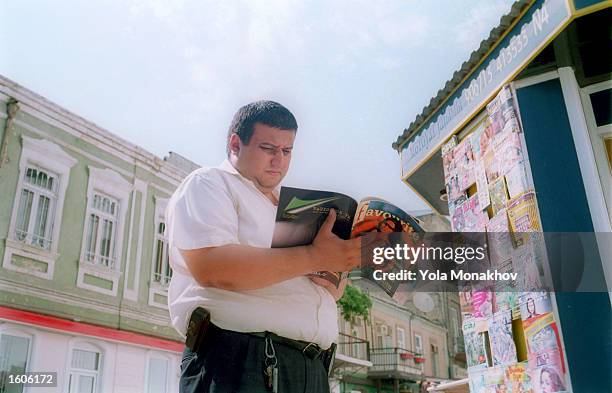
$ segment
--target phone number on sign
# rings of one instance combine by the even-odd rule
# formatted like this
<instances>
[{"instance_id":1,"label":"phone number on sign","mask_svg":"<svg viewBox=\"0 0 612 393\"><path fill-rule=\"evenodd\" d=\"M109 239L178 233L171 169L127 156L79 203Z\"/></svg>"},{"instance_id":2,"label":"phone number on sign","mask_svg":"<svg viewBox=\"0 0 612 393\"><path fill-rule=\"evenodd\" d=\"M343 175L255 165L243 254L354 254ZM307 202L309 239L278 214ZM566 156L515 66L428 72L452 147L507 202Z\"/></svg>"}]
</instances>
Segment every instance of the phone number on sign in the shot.
<instances>
[{"instance_id":1,"label":"phone number on sign","mask_svg":"<svg viewBox=\"0 0 612 393\"><path fill-rule=\"evenodd\" d=\"M57 372L25 372L27 373L15 374L7 373L5 381L8 385L22 385L25 387L57 387Z\"/></svg>"}]
</instances>

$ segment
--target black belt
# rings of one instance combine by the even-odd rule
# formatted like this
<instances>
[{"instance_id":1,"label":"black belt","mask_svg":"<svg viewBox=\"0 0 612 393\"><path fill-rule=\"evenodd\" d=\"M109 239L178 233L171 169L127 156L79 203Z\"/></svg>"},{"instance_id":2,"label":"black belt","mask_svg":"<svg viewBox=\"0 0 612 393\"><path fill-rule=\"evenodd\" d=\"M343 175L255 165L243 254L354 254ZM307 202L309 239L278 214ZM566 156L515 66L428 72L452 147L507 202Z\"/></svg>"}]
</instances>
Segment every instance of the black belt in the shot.
<instances>
[{"instance_id":1,"label":"black belt","mask_svg":"<svg viewBox=\"0 0 612 393\"><path fill-rule=\"evenodd\" d=\"M223 329L211 323L210 323L204 338L204 343L209 344L214 337L221 333L245 334L261 338L269 337L274 342L300 351L311 359L316 359L327 352L318 345L314 343L291 339L274 334L270 332L260 332L244 333Z\"/></svg>"},{"instance_id":2,"label":"black belt","mask_svg":"<svg viewBox=\"0 0 612 393\"><path fill-rule=\"evenodd\" d=\"M246 333L254 336L264 338L269 337L273 342L290 347L296 349L300 351L310 358L315 359L322 355L325 351L319 345L314 343L291 339L280 336L270 332L266 332L262 333Z\"/></svg>"}]
</instances>

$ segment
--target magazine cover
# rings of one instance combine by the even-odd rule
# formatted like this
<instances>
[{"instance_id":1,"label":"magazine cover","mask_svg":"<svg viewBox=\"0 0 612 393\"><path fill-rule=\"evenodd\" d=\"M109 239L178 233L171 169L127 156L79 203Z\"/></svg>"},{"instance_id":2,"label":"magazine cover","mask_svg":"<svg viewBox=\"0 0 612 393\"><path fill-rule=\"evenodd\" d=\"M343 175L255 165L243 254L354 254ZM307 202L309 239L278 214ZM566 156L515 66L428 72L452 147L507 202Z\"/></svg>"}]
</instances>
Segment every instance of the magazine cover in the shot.
<instances>
[{"instance_id":1,"label":"magazine cover","mask_svg":"<svg viewBox=\"0 0 612 393\"><path fill-rule=\"evenodd\" d=\"M491 202L489 191L489 188L486 175L485 168L483 160L477 160L474 167L475 171L475 175L477 188L478 203L480 208L484 210Z\"/></svg>"},{"instance_id":2,"label":"magazine cover","mask_svg":"<svg viewBox=\"0 0 612 393\"><path fill-rule=\"evenodd\" d=\"M543 265L542 256L537 253L537 249L531 243L526 242L512 250L512 260L514 271L518 273L516 280L516 286L521 291L538 291L543 289Z\"/></svg>"},{"instance_id":3,"label":"magazine cover","mask_svg":"<svg viewBox=\"0 0 612 393\"><path fill-rule=\"evenodd\" d=\"M550 296L547 292L525 292L520 294L519 299L521 320L526 321L542 315L549 314L552 310L552 304Z\"/></svg>"},{"instance_id":4,"label":"magazine cover","mask_svg":"<svg viewBox=\"0 0 612 393\"><path fill-rule=\"evenodd\" d=\"M408 214L401 209L390 203L380 199L369 197L371 198L365 198L359 203L353 220L350 237L356 237L368 232L402 232L406 233L423 232L422 223L417 219Z\"/></svg>"},{"instance_id":5,"label":"magazine cover","mask_svg":"<svg viewBox=\"0 0 612 393\"><path fill-rule=\"evenodd\" d=\"M487 178L487 180L490 184L496 180L500 176L499 163L495 151L491 148L482 158L484 162L485 167L485 171Z\"/></svg>"},{"instance_id":6,"label":"magazine cover","mask_svg":"<svg viewBox=\"0 0 612 393\"><path fill-rule=\"evenodd\" d=\"M456 175L456 169L453 151L452 149L446 153L442 155L443 165L445 184L448 184L451 177Z\"/></svg>"},{"instance_id":7,"label":"magazine cover","mask_svg":"<svg viewBox=\"0 0 612 393\"><path fill-rule=\"evenodd\" d=\"M538 359L542 357L541 354L550 352L551 351L559 353L561 348L557 326L552 313L548 313L527 320L523 320L523 323L528 354L529 363L538 365Z\"/></svg>"},{"instance_id":8,"label":"magazine cover","mask_svg":"<svg viewBox=\"0 0 612 393\"><path fill-rule=\"evenodd\" d=\"M504 370L504 379L507 390L508 393L533 393L533 389L530 375L529 374L527 361L506 366Z\"/></svg>"},{"instance_id":9,"label":"magazine cover","mask_svg":"<svg viewBox=\"0 0 612 393\"><path fill-rule=\"evenodd\" d=\"M488 216L482 210L479 204L478 195L473 195L456 208L461 210L463 221L463 228L460 232L484 232L486 228L486 224L488 223Z\"/></svg>"},{"instance_id":10,"label":"magazine cover","mask_svg":"<svg viewBox=\"0 0 612 393\"><path fill-rule=\"evenodd\" d=\"M502 209L505 209L508 199L508 195L506 187L506 183L504 177L500 177L489 184L489 190L490 202L493 216L497 215Z\"/></svg>"},{"instance_id":11,"label":"magazine cover","mask_svg":"<svg viewBox=\"0 0 612 393\"><path fill-rule=\"evenodd\" d=\"M494 304L493 309L495 314L502 311L510 311L518 306L518 296L514 282L509 282L499 281L495 283ZM495 266L495 270L502 273L511 273L514 271L511 259L507 259L499 265Z\"/></svg>"},{"instance_id":12,"label":"magazine cover","mask_svg":"<svg viewBox=\"0 0 612 393\"><path fill-rule=\"evenodd\" d=\"M512 314L510 310L498 311L489 321L489 337L491 345L491 350L493 362L495 366L512 364L517 362L517 354L512 332Z\"/></svg>"},{"instance_id":13,"label":"magazine cover","mask_svg":"<svg viewBox=\"0 0 612 393\"><path fill-rule=\"evenodd\" d=\"M487 367L487 354L486 347L487 343L486 334L486 328L485 321L470 320L463 323L464 343L465 343L466 359L468 370L472 369L485 368Z\"/></svg>"},{"instance_id":14,"label":"magazine cover","mask_svg":"<svg viewBox=\"0 0 612 393\"><path fill-rule=\"evenodd\" d=\"M509 223L506 211L507 210L503 209L488 221L486 229L488 233L487 238L490 262L492 267L496 267L506 263L507 260L511 259L513 248L513 239L509 229Z\"/></svg>"},{"instance_id":15,"label":"magazine cover","mask_svg":"<svg viewBox=\"0 0 612 393\"><path fill-rule=\"evenodd\" d=\"M463 232L465 227L465 220L463 215L463 211L460 205L464 204L467 199L467 197L463 194L453 202L449 202L449 212L451 219L451 227L453 232Z\"/></svg>"},{"instance_id":16,"label":"magazine cover","mask_svg":"<svg viewBox=\"0 0 612 393\"><path fill-rule=\"evenodd\" d=\"M506 182L510 198L514 198L514 197L527 191L529 187L524 162L516 162L504 175Z\"/></svg>"},{"instance_id":17,"label":"magazine cover","mask_svg":"<svg viewBox=\"0 0 612 393\"><path fill-rule=\"evenodd\" d=\"M472 146L471 138L467 137L454 149L454 158L456 162L459 184L459 188L463 191L475 183L474 168L475 158Z\"/></svg>"},{"instance_id":18,"label":"magazine cover","mask_svg":"<svg viewBox=\"0 0 612 393\"><path fill-rule=\"evenodd\" d=\"M499 167L500 173L504 174L508 173L515 164L523 161L522 149L519 134L515 132L513 128L504 130L503 134L499 134L499 138L504 138L499 141L499 145L496 150L496 156L499 162Z\"/></svg>"},{"instance_id":19,"label":"magazine cover","mask_svg":"<svg viewBox=\"0 0 612 393\"><path fill-rule=\"evenodd\" d=\"M511 231L515 233L526 232L540 232L541 229L537 207L535 192L529 191L518 196L508 201L507 208Z\"/></svg>"},{"instance_id":20,"label":"magazine cover","mask_svg":"<svg viewBox=\"0 0 612 393\"><path fill-rule=\"evenodd\" d=\"M533 361L530 359L528 371L531 377L534 393L556 393L567 392L567 383L564 370L563 361L558 351L554 350L540 352Z\"/></svg>"},{"instance_id":21,"label":"magazine cover","mask_svg":"<svg viewBox=\"0 0 612 393\"><path fill-rule=\"evenodd\" d=\"M488 288L474 288L472 291L472 300L473 314L475 318L487 318L491 316L493 311L493 291Z\"/></svg>"},{"instance_id":22,"label":"magazine cover","mask_svg":"<svg viewBox=\"0 0 612 393\"><path fill-rule=\"evenodd\" d=\"M459 289L459 299L462 317L462 321L467 321L474 318L474 313L472 301L472 291L471 286L469 283Z\"/></svg>"},{"instance_id":23,"label":"magazine cover","mask_svg":"<svg viewBox=\"0 0 612 393\"><path fill-rule=\"evenodd\" d=\"M453 202L461 198L464 194L463 190L459 187L459 177L456 172L451 174L448 180L445 184L445 188L447 193L449 202Z\"/></svg>"},{"instance_id":24,"label":"magazine cover","mask_svg":"<svg viewBox=\"0 0 612 393\"><path fill-rule=\"evenodd\" d=\"M478 138L479 152L477 159L482 159L490 152L492 152L493 146L493 137L494 137L492 124L491 120L488 116L483 123L483 131L478 134Z\"/></svg>"},{"instance_id":25,"label":"magazine cover","mask_svg":"<svg viewBox=\"0 0 612 393\"><path fill-rule=\"evenodd\" d=\"M496 393L503 392L505 387L504 374L503 368L499 367L489 367L491 368L468 370L469 378L469 383L470 393Z\"/></svg>"}]
</instances>

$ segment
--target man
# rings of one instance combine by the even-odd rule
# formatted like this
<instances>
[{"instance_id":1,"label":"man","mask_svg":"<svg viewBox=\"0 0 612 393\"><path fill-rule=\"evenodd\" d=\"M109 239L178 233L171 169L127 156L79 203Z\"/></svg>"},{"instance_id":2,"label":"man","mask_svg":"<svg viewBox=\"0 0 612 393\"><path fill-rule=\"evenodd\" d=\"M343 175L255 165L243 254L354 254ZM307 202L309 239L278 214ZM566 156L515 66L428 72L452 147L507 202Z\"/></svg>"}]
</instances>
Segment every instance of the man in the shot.
<instances>
[{"instance_id":1,"label":"man","mask_svg":"<svg viewBox=\"0 0 612 393\"><path fill-rule=\"evenodd\" d=\"M218 168L196 170L183 181L170 200L166 213L171 262L174 272L169 291L169 306L173 326L185 337L191 314L200 306L210 312L211 324L205 335L204 344L195 351L185 348L181 368L180 392L329 392L329 387L322 360L322 350L328 349L338 334L336 300L341 296L345 283L336 288L319 279L309 279L306 275L318 271L347 271L358 265L360 260L359 239L343 241L330 232L336 216L332 210L312 245L280 249L270 249L278 200L279 185L288 170L297 129L295 117L284 107L276 102L260 101L242 107L235 115L228 132L227 149L228 159Z\"/></svg>"}]
</instances>

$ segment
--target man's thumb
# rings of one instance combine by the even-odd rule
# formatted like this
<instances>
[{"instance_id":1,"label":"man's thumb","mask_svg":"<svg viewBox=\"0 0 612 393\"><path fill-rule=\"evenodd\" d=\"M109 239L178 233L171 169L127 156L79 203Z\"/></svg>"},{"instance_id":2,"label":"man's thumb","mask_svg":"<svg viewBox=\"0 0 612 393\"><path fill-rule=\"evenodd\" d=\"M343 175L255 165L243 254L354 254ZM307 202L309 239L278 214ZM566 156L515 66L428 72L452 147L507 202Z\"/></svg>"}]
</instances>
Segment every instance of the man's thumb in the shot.
<instances>
[{"instance_id":1,"label":"man's thumb","mask_svg":"<svg viewBox=\"0 0 612 393\"><path fill-rule=\"evenodd\" d=\"M336 219L336 214L335 209L331 208L330 207L329 213L320 230L322 232L331 232Z\"/></svg>"}]
</instances>

